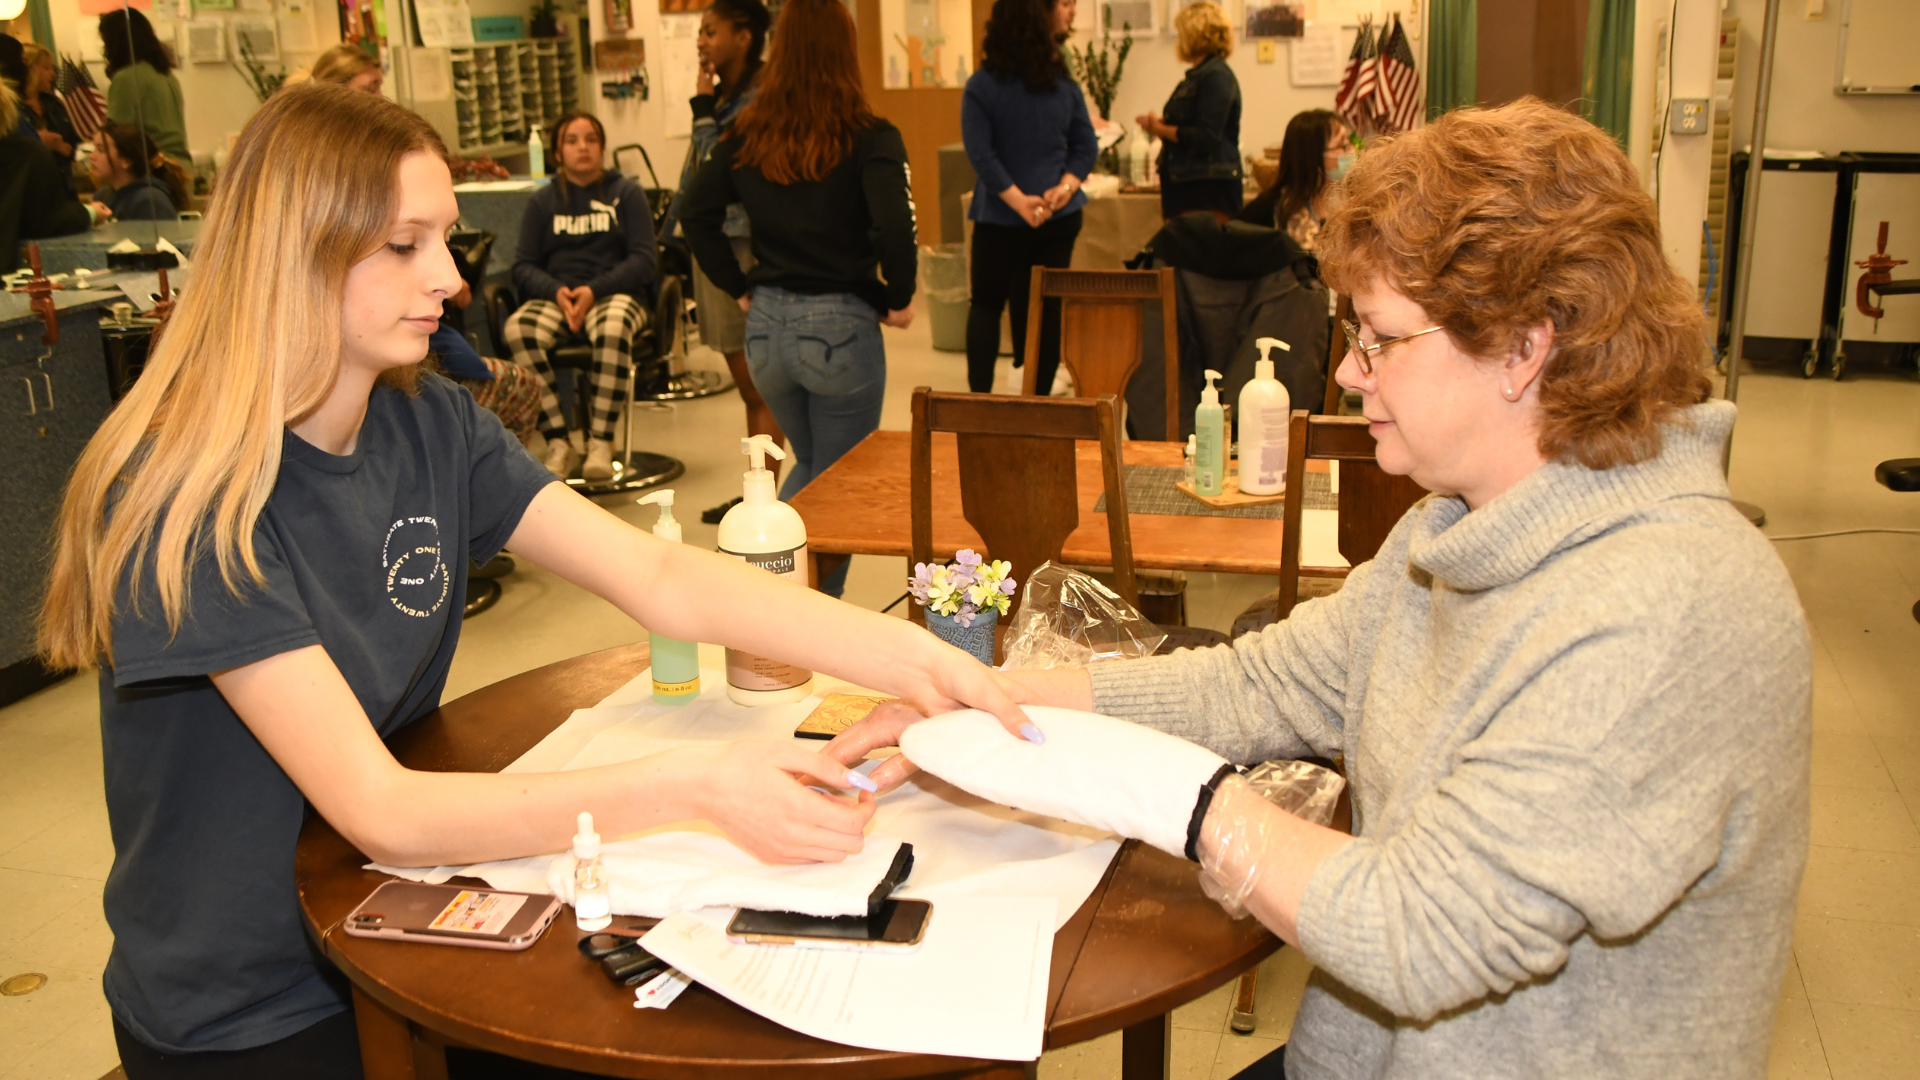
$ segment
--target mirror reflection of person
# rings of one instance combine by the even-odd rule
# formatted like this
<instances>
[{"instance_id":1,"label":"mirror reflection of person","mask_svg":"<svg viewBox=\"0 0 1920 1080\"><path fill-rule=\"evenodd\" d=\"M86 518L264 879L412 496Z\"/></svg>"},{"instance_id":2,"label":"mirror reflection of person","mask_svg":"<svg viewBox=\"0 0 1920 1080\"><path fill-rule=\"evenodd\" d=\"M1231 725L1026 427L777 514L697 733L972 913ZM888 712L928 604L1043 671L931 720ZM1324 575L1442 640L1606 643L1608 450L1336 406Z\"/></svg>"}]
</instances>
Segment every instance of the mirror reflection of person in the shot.
<instances>
[{"instance_id":1,"label":"mirror reflection of person","mask_svg":"<svg viewBox=\"0 0 1920 1080\"><path fill-rule=\"evenodd\" d=\"M109 121L102 126L94 141L95 149L88 159L88 168L98 194L107 201L116 220L177 220L180 208L189 202L189 182L183 169L160 151L153 141L138 127Z\"/></svg>"},{"instance_id":2,"label":"mirror reflection of person","mask_svg":"<svg viewBox=\"0 0 1920 1080\"><path fill-rule=\"evenodd\" d=\"M1731 505L1722 462L1736 409L1713 398L1702 308L1664 254L1656 209L1625 154L1603 130L1531 98L1496 110L1459 109L1368 151L1343 182L1319 236L1321 264L1331 286L1351 295L1358 320L1336 377L1360 396L1381 468L1434 492L1406 513L1371 562L1355 567L1337 594L1300 603L1287 619L1225 646L1155 658L1001 676L1020 700L1100 711L1187 738L1238 764L1307 756L1343 760L1353 794L1353 836L1307 823L1266 802L1236 777L1223 780L1195 836L1202 876L1303 954L1315 969L1286 1048L1247 1077L1414 1077L1749 1078L1763 1075L1809 839L1810 642L1796 588L1768 541ZM841 736L843 754L898 736L898 717ZM909 767L891 762L874 779L891 784Z\"/></svg>"},{"instance_id":3,"label":"mirror reflection of person","mask_svg":"<svg viewBox=\"0 0 1920 1080\"><path fill-rule=\"evenodd\" d=\"M723 556L639 531L560 484L463 391L419 368L443 302L461 282L446 240L459 215L441 140L420 117L381 97L318 84L275 94L245 126L221 184L199 235L194 278L141 376L83 451L65 496L40 625L41 653L60 667L99 667L105 787L115 854L103 901L114 942L102 982L129 1080L182 1076L357 1077L360 1057L348 992L305 933L294 882L294 847L310 808L371 859L403 866L458 864L563 850L583 809L609 837L675 821L706 820L768 862L836 861L860 849L875 803L851 763L787 741L700 744L601 769L511 776L413 771L397 763L384 740L437 708L458 641L467 566L505 545L663 633L741 648L858 681L935 711L971 702L1020 725L1024 718L979 662L902 621L843 604Z\"/></svg>"},{"instance_id":4,"label":"mirror reflection of person","mask_svg":"<svg viewBox=\"0 0 1920 1080\"><path fill-rule=\"evenodd\" d=\"M138 10L123 7L101 15L98 25L109 82L107 93L107 120L141 126L163 151L181 163L191 160L184 113L184 102L172 50L160 41L147 18Z\"/></svg>"},{"instance_id":5,"label":"mirror reflection of person","mask_svg":"<svg viewBox=\"0 0 1920 1080\"><path fill-rule=\"evenodd\" d=\"M342 84L352 89L379 95L383 93L384 75L380 62L356 45L342 42L320 54L302 80ZM289 83L297 81L290 76Z\"/></svg>"},{"instance_id":6,"label":"mirror reflection of person","mask_svg":"<svg viewBox=\"0 0 1920 1080\"><path fill-rule=\"evenodd\" d=\"M1087 197L1079 189L1097 161L1098 147L1083 92L1068 72L1060 47L1071 33L1077 0L996 0L986 28L979 69L966 81L961 110L963 143L978 178L968 214L974 222L969 262L970 296L967 330L968 386L973 393L990 391L998 356L1002 310L1010 311L1015 367L1024 363L1031 276L1033 267L1065 268L1070 264ZM1044 315L1035 384L1043 395L1052 388L1059 352L1058 301L1049 301Z\"/></svg>"},{"instance_id":7,"label":"mirror reflection of person","mask_svg":"<svg viewBox=\"0 0 1920 1080\"><path fill-rule=\"evenodd\" d=\"M11 272L22 264L20 241L81 233L112 218L110 208L96 201L81 202L66 188L60 168L50 150L36 135L24 134L19 130L19 100L8 81L0 80L0 272Z\"/></svg>"},{"instance_id":8,"label":"mirror reflection of person","mask_svg":"<svg viewBox=\"0 0 1920 1080\"><path fill-rule=\"evenodd\" d=\"M54 156L68 182L70 192L75 151L82 141L77 134L64 103L55 92L57 70L53 53L37 43L24 43L23 52L26 80L21 93L22 116L35 130L37 136Z\"/></svg>"}]
</instances>

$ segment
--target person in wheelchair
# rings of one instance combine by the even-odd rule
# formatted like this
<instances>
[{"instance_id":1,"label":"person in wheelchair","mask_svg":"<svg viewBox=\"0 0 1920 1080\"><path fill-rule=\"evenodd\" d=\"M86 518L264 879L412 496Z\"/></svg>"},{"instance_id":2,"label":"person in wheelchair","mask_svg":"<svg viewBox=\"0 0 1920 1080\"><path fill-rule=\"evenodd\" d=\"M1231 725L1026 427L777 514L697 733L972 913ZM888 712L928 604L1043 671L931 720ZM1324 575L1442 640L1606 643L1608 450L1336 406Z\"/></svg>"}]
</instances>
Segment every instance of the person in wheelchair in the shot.
<instances>
[{"instance_id":1,"label":"person in wheelchair","mask_svg":"<svg viewBox=\"0 0 1920 1080\"><path fill-rule=\"evenodd\" d=\"M524 301L505 321L504 339L514 361L542 377L540 432L545 436L544 463L556 476L567 478L577 460L557 397L557 377L547 358L548 351L571 338L583 338L592 346L591 399L581 417L588 438L581 475L589 481L612 477L612 437L627 391L623 384L635 338L644 330L657 275L656 244L647 194L633 179L605 167L605 133L601 122L590 113L570 109L557 120L548 134L559 168L551 183L535 192L524 214L511 278Z\"/></svg>"}]
</instances>

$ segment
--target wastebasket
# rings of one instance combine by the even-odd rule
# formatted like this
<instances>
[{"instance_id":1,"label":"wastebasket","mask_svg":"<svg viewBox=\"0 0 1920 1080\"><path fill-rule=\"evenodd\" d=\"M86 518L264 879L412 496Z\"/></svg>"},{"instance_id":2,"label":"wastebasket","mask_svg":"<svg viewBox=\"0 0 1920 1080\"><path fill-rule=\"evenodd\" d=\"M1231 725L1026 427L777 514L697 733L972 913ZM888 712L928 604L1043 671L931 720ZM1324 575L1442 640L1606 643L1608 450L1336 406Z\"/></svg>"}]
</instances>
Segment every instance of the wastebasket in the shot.
<instances>
[{"instance_id":1,"label":"wastebasket","mask_svg":"<svg viewBox=\"0 0 1920 1080\"><path fill-rule=\"evenodd\" d=\"M935 248L923 246L920 251L920 276L925 293L933 347L941 351L964 352L966 348L966 330L969 302L968 275L964 244L952 243Z\"/></svg>"}]
</instances>

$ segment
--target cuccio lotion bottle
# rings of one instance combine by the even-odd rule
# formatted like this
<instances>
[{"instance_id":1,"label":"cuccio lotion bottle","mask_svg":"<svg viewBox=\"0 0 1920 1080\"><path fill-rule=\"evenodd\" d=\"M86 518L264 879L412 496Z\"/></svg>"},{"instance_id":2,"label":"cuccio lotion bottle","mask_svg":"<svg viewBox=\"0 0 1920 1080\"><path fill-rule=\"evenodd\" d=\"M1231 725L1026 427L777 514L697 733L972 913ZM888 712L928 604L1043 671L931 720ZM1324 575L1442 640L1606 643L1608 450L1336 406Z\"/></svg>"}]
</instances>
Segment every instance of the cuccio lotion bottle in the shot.
<instances>
[{"instance_id":1,"label":"cuccio lotion bottle","mask_svg":"<svg viewBox=\"0 0 1920 1080\"><path fill-rule=\"evenodd\" d=\"M1197 494L1212 496L1222 495L1226 475L1227 455L1224 414L1215 382L1223 377L1219 372L1209 369L1204 374L1206 381L1195 416L1195 433L1197 444L1194 487Z\"/></svg>"},{"instance_id":2,"label":"cuccio lotion bottle","mask_svg":"<svg viewBox=\"0 0 1920 1080\"><path fill-rule=\"evenodd\" d=\"M743 501L728 511L718 528L718 550L805 587L807 557L805 525L798 512L776 498L773 474L764 467L765 454L782 460L786 456L766 434L742 438L742 452L750 457L751 468L743 476ZM781 704L803 700L811 693L813 673L807 669L729 647L726 651L728 696L737 703L749 706Z\"/></svg>"},{"instance_id":3,"label":"cuccio lotion bottle","mask_svg":"<svg viewBox=\"0 0 1920 1080\"><path fill-rule=\"evenodd\" d=\"M1240 392L1236 414L1239 438L1239 463L1238 488L1242 493L1252 495L1275 495L1283 491L1286 472L1291 405L1288 389L1275 378L1275 367L1270 352L1275 348L1291 352L1286 342L1270 337L1259 337L1255 343L1261 354L1256 361L1254 378L1246 383Z\"/></svg>"},{"instance_id":4,"label":"cuccio lotion bottle","mask_svg":"<svg viewBox=\"0 0 1920 1080\"><path fill-rule=\"evenodd\" d=\"M697 644L649 631L653 698L658 704L679 705L695 700L701 692ZM671 488L650 492L636 501L641 504L656 504L660 506L660 514L652 530L655 536L672 543L682 543L682 525L673 517L674 492Z\"/></svg>"},{"instance_id":5,"label":"cuccio lotion bottle","mask_svg":"<svg viewBox=\"0 0 1920 1080\"><path fill-rule=\"evenodd\" d=\"M611 907L609 886L601 858L601 837L595 832L591 812L581 812L577 818L577 832L571 845L574 858L574 904L576 924L582 932L592 932L604 929L611 924Z\"/></svg>"}]
</instances>

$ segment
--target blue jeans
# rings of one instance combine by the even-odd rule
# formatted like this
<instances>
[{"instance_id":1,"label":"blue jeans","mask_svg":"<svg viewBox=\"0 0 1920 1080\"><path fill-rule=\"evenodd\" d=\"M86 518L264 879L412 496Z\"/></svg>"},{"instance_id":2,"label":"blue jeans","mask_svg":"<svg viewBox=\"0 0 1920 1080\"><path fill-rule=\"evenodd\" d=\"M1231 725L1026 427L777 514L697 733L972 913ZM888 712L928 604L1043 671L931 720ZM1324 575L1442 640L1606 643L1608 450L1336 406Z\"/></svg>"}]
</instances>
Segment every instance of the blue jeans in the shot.
<instances>
[{"instance_id":1,"label":"blue jeans","mask_svg":"<svg viewBox=\"0 0 1920 1080\"><path fill-rule=\"evenodd\" d=\"M791 442L793 454L779 496L787 501L879 426L886 381L885 353L877 312L866 302L848 293L805 295L770 286L754 287L745 329L745 349L751 378ZM847 563L819 582L822 591L837 597L843 593Z\"/></svg>"}]
</instances>

